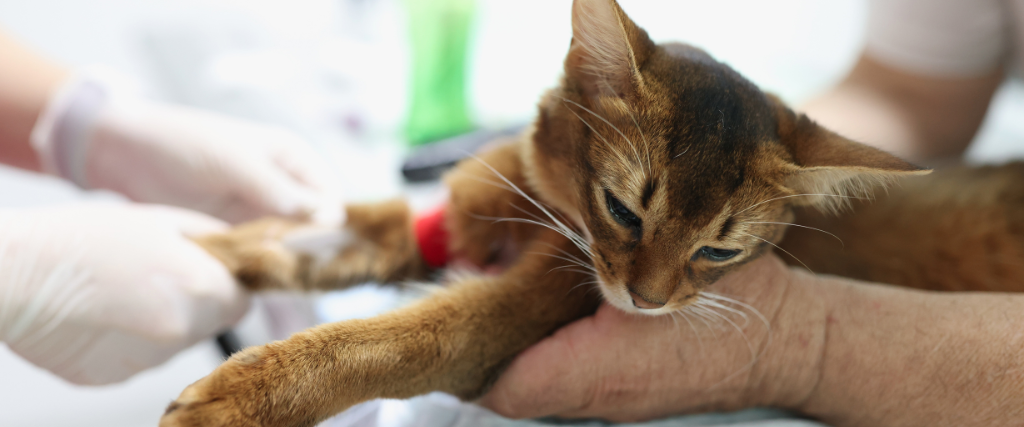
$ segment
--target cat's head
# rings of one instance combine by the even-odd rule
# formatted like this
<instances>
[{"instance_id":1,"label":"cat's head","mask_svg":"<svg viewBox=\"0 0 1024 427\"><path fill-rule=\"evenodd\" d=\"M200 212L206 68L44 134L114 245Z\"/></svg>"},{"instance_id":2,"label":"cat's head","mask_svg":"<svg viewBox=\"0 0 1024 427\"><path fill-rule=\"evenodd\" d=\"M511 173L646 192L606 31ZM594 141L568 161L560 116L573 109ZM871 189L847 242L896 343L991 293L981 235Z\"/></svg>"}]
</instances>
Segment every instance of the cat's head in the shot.
<instances>
[{"instance_id":1,"label":"cat's head","mask_svg":"<svg viewBox=\"0 0 1024 427\"><path fill-rule=\"evenodd\" d=\"M769 251L781 238L795 206L807 205L834 210L852 197L868 197L871 188L905 175L927 173L917 167L881 151L838 136L790 109L699 49L680 44L657 45L611 0L575 0L573 6L573 38L565 63L565 75L561 85L544 96L528 152L531 184L544 200L569 216L583 230L605 299L622 310L660 315L694 302L700 291L734 268Z\"/></svg>"}]
</instances>

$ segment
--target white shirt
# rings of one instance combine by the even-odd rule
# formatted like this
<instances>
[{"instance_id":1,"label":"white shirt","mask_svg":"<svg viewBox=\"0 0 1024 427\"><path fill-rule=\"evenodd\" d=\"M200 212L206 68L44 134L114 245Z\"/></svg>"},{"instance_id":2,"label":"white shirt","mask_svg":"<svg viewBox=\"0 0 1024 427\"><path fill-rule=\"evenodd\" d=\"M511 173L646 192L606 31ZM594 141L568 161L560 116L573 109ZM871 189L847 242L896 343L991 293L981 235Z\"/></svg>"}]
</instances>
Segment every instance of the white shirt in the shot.
<instances>
[{"instance_id":1,"label":"white shirt","mask_svg":"<svg viewBox=\"0 0 1024 427\"><path fill-rule=\"evenodd\" d=\"M986 75L1004 64L1019 70L1020 59L1024 57L1024 0L871 0L866 51L871 57L893 67L910 72L942 77L966 77Z\"/></svg>"}]
</instances>

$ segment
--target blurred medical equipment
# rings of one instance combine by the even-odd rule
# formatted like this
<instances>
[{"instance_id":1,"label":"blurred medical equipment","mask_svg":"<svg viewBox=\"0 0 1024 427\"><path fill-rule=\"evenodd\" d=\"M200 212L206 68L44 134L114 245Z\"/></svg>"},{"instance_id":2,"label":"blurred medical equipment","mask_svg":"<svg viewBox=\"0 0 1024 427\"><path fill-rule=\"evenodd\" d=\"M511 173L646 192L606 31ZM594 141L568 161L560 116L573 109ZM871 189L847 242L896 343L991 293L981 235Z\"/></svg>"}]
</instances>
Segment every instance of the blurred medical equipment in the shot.
<instances>
[{"instance_id":1,"label":"blurred medical equipment","mask_svg":"<svg viewBox=\"0 0 1024 427\"><path fill-rule=\"evenodd\" d=\"M148 101L117 91L109 79L86 70L64 84L43 112L33 132L32 143L42 159L46 171L67 179L86 189L101 188L116 191L136 201L175 205L202 211L232 222L238 222L270 215L309 217L322 222L336 224L342 222L341 193L305 140L282 128L246 122L210 112Z\"/></svg>"},{"instance_id":2,"label":"blurred medical equipment","mask_svg":"<svg viewBox=\"0 0 1024 427\"><path fill-rule=\"evenodd\" d=\"M525 129L526 125L519 125L495 130L489 129L482 129L432 142L415 148L407 157L402 166L402 174L408 182L420 182L437 180L449 169L459 161L477 152L486 144L495 142L501 138L514 137Z\"/></svg>"},{"instance_id":3,"label":"blurred medical equipment","mask_svg":"<svg viewBox=\"0 0 1024 427\"><path fill-rule=\"evenodd\" d=\"M0 325L0 340L27 360L74 383L95 385L119 382L140 371L161 364L181 350L237 322L248 307L248 297L236 284L220 262L186 239L185 234L210 233L226 225L205 215L168 207L100 204L0 211Z\"/></svg>"},{"instance_id":4,"label":"blurred medical equipment","mask_svg":"<svg viewBox=\"0 0 1024 427\"><path fill-rule=\"evenodd\" d=\"M412 51L410 104L405 131L408 141L414 145L429 143L439 139L467 132L473 127L469 112L467 91L468 57L472 25L476 10L476 0L406 0L406 4L409 27L409 40Z\"/></svg>"}]
</instances>

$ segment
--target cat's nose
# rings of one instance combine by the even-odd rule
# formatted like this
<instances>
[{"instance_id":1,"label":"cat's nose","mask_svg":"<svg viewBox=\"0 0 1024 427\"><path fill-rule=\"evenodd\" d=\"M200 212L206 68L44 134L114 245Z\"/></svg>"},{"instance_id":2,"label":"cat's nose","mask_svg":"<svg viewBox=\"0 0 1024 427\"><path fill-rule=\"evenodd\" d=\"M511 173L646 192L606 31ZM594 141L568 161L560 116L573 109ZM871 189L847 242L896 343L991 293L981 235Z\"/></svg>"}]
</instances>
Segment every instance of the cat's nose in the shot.
<instances>
[{"instance_id":1,"label":"cat's nose","mask_svg":"<svg viewBox=\"0 0 1024 427\"><path fill-rule=\"evenodd\" d=\"M663 307L666 304L662 303L650 302L645 299L639 295L630 290L628 292L632 299L633 305L638 308L645 309L655 309Z\"/></svg>"}]
</instances>

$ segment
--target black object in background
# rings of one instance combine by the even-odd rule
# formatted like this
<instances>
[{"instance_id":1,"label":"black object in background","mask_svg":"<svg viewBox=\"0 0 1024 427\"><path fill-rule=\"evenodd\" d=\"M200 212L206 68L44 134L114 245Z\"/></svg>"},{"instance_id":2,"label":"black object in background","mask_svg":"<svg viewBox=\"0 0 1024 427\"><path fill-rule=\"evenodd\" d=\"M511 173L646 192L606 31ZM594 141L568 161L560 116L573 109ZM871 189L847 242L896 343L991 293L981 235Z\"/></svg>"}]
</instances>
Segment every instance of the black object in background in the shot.
<instances>
[{"instance_id":1,"label":"black object in background","mask_svg":"<svg viewBox=\"0 0 1024 427\"><path fill-rule=\"evenodd\" d=\"M526 126L522 125L497 130L489 129L480 130L440 140L417 147L409 156L402 166L402 174L408 182L421 182L439 179L444 172L461 160L476 152L480 147L501 137L513 136L521 132Z\"/></svg>"},{"instance_id":2,"label":"black object in background","mask_svg":"<svg viewBox=\"0 0 1024 427\"><path fill-rule=\"evenodd\" d=\"M216 343L225 357L228 358L237 352L242 350L241 342L236 333L231 330L229 330L220 334L216 337Z\"/></svg>"}]
</instances>

